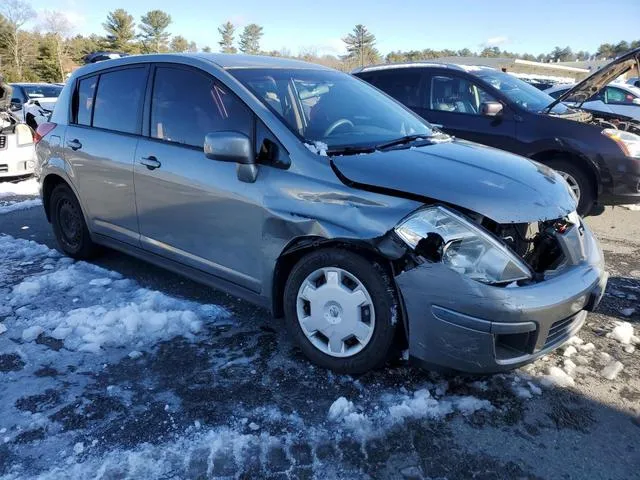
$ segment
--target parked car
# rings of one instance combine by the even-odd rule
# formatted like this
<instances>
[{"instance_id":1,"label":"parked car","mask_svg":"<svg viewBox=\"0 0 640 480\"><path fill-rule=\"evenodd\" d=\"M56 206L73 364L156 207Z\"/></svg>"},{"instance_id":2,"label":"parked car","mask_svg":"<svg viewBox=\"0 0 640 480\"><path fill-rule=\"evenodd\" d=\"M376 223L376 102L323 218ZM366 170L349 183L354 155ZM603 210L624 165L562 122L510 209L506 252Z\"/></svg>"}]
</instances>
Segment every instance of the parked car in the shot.
<instances>
[{"instance_id":1,"label":"parked car","mask_svg":"<svg viewBox=\"0 0 640 480\"><path fill-rule=\"evenodd\" d=\"M640 54L639 48L621 57L594 73L557 99L508 74L488 67L430 63L420 63L374 66L356 70L355 75L371 83L404 104L429 121L442 126L444 131L461 138L503 149L532 159L558 170L571 186L579 202L578 212L583 215L590 213L596 202L603 204L626 204L640 202L640 123L629 117L617 114L570 108L562 103L564 95L587 99L615 78L632 68Z\"/></svg>"},{"instance_id":2,"label":"parked car","mask_svg":"<svg viewBox=\"0 0 640 480\"><path fill-rule=\"evenodd\" d=\"M617 83L612 83L603 88L586 101L582 102L579 98L574 98L570 96L565 96L563 103L590 111L618 114L630 117L640 122L640 88L625 84ZM544 91L555 99L565 94L571 89L575 87L575 84L556 85Z\"/></svg>"},{"instance_id":3,"label":"parked car","mask_svg":"<svg viewBox=\"0 0 640 480\"><path fill-rule=\"evenodd\" d=\"M40 123L47 122L59 95L62 90L62 86L54 84L40 83L12 83L13 91L11 102L11 109L16 117L25 122L35 131Z\"/></svg>"},{"instance_id":4,"label":"parked car","mask_svg":"<svg viewBox=\"0 0 640 480\"><path fill-rule=\"evenodd\" d=\"M510 369L533 360L558 347L581 328L587 312L599 304L606 282L602 253L592 233L575 212L576 202L566 182L554 170L516 155L455 139L433 130L427 122L381 92L351 76L321 66L288 59L240 55L184 54L130 57L86 66L75 72L60 96L50 122L39 126L37 134L38 173L45 212L62 251L75 258L90 258L98 244L115 248L269 308L276 318L283 316L292 338L315 364L343 372L363 372L383 364L393 347L404 349L418 362L466 371L486 372Z\"/></svg>"},{"instance_id":5,"label":"parked car","mask_svg":"<svg viewBox=\"0 0 640 480\"><path fill-rule=\"evenodd\" d=\"M629 85L636 86L634 87L640 88L640 77L632 77L628 79L626 83Z\"/></svg>"},{"instance_id":6,"label":"parked car","mask_svg":"<svg viewBox=\"0 0 640 480\"><path fill-rule=\"evenodd\" d=\"M2 77L0 74L0 179L4 179L31 175L34 171L35 159L35 151L32 133L28 126L21 122L10 112L11 93L12 88L8 85L2 82Z\"/></svg>"}]
</instances>

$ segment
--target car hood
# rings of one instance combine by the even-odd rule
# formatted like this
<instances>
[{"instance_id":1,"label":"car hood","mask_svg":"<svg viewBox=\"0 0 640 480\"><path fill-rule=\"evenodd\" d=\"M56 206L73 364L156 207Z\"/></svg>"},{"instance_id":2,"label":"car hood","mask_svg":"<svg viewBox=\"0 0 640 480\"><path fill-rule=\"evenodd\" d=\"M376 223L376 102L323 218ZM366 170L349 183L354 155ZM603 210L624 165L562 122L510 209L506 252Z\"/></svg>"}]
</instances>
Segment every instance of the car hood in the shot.
<instances>
[{"instance_id":1,"label":"car hood","mask_svg":"<svg viewBox=\"0 0 640 480\"><path fill-rule=\"evenodd\" d=\"M609 83L636 66L640 65L640 48L632 50L609 63L592 74L577 84L562 95L557 98L547 109L548 112L557 104L564 101L569 98L577 99L578 103L585 102Z\"/></svg>"},{"instance_id":2,"label":"car hood","mask_svg":"<svg viewBox=\"0 0 640 480\"><path fill-rule=\"evenodd\" d=\"M529 223L560 218L565 216L576 209L576 203L565 181L552 169L531 160L499 150L464 141L456 140L451 142L351 156L336 156L331 159L334 170L343 182L353 187L430 202L438 201L458 206L478 213L500 223Z\"/></svg>"}]
</instances>

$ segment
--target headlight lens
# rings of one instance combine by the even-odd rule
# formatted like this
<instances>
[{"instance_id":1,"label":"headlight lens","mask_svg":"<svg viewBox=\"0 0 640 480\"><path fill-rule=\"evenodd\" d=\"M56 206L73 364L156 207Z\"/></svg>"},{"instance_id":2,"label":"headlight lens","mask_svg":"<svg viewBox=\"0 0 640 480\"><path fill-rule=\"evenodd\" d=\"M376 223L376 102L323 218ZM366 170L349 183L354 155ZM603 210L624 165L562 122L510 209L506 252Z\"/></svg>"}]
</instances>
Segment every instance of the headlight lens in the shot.
<instances>
[{"instance_id":1,"label":"headlight lens","mask_svg":"<svg viewBox=\"0 0 640 480\"><path fill-rule=\"evenodd\" d=\"M605 129L601 132L616 142L623 151L626 156L637 158L640 158L640 136L633 133L615 129Z\"/></svg>"},{"instance_id":2,"label":"headlight lens","mask_svg":"<svg viewBox=\"0 0 640 480\"><path fill-rule=\"evenodd\" d=\"M527 265L506 247L481 228L445 207L439 206L425 208L417 211L404 220L395 228L395 232L411 247L415 249L419 242L430 233L436 233L442 237L444 245L441 262L457 272L464 274L475 280L485 283L506 283L531 278L531 271Z\"/></svg>"},{"instance_id":3,"label":"headlight lens","mask_svg":"<svg viewBox=\"0 0 640 480\"><path fill-rule=\"evenodd\" d=\"M18 124L15 129L16 137L18 146L22 146L29 145L33 144L33 137L31 129L27 125L23 124Z\"/></svg>"}]
</instances>

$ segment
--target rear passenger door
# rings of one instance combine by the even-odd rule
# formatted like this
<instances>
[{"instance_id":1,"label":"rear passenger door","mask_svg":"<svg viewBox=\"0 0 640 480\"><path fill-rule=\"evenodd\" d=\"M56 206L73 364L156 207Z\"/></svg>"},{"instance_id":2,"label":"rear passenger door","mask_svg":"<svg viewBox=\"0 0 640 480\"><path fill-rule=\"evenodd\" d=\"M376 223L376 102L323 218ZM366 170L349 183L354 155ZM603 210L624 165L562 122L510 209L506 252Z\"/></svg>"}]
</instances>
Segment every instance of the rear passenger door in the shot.
<instances>
[{"instance_id":1,"label":"rear passenger door","mask_svg":"<svg viewBox=\"0 0 640 480\"><path fill-rule=\"evenodd\" d=\"M425 93L424 89L422 69L413 67L393 70L376 70L360 74L361 78L370 83L409 108L421 115L425 100Z\"/></svg>"},{"instance_id":2,"label":"rear passenger door","mask_svg":"<svg viewBox=\"0 0 640 480\"><path fill-rule=\"evenodd\" d=\"M514 114L503 102L503 110L498 116L487 116L482 113L482 104L499 101L477 82L464 75L456 72L442 71L430 71L426 79L426 100L423 108L419 113L430 122L440 125L445 132L460 138L510 151L518 151Z\"/></svg>"},{"instance_id":3,"label":"rear passenger door","mask_svg":"<svg viewBox=\"0 0 640 480\"><path fill-rule=\"evenodd\" d=\"M149 66L122 67L79 78L75 86L72 103L72 115L64 137L65 158L71 166L82 203L88 217L92 231L130 244L139 245L139 236L133 182L133 169L134 155L141 131L141 121Z\"/></svg>"}]
</instances>

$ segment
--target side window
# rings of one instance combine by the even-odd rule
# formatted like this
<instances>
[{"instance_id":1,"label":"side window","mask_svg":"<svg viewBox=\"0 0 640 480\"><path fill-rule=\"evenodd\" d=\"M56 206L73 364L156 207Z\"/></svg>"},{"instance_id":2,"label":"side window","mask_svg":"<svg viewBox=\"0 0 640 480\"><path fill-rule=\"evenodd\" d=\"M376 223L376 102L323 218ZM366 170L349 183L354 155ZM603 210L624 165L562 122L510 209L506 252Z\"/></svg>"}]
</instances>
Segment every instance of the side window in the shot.
<instances>
[{"instance_id":1,"label":"side window","mask_svg":"<svg viewBox=\"0 0 640 480\"><path fill-rule=\"evenodd\" d=\"M383 91L406 106L412 108L423 108L423 103L421 95L421 81L422 73L413 69L401 69L398 71L381 73L367 80L375 86Z\"/></svg>"},{"instance_id":2,"label":"side window","mask_svg":"<svg viewBox=\"0 0 640 480\"><path fill-rule=\"evenodd\" d=\"M618 88L612 87L606 87L606 104L632 105L635 97L634 95L623 90Z\"/></svg>"},{"instance_id":3,"label":"side window","mask_svg":"<svg viewBox=\"0 0 640 480\"><path fill-rule=\"evenodd\" d=\"M98 76L93 76L79 81L78 87L73 99L72 123L81 125L90 126L95 92Z\"/></svg>"},{"instance_id":4,"label":"side window","mask_svg":"<svg viewBox=\"0 0 640 480\"><path fill-rule=\"evenodd\" d=\"M449 112L462 113L477 115L481 114L481 104L487 102L497 102L495 98L484 90L468 80L457 76L435 75L431 78L430 99L429 105L432 110Z\"/></svg>"},{"instance_id":5,"label":"side window","mask_svg":"<svg viewBox=\"0 0 640 480\"><path fill-rule=\"evenodd\" d=\"M150 130L150 137L196 147L203 147L206 134L218 131L238 131L251 137L253 118L251 111L234 95L209 77L190 70L160 66L156 71L154 82L151 107Z\"/></svg>"},{"instance_id":6,"label":"side window","mask_svg":"<svg viewBox=\"0 0 640 480\"><path fill-rule=\"evenodd\" d=\"M96 95L93 118L93 126L127 133L138 133L140 129L139 121L141 108L144 98L147 75L147 68L129 68L101 74Z\"/></svg>"}]
</instances>

